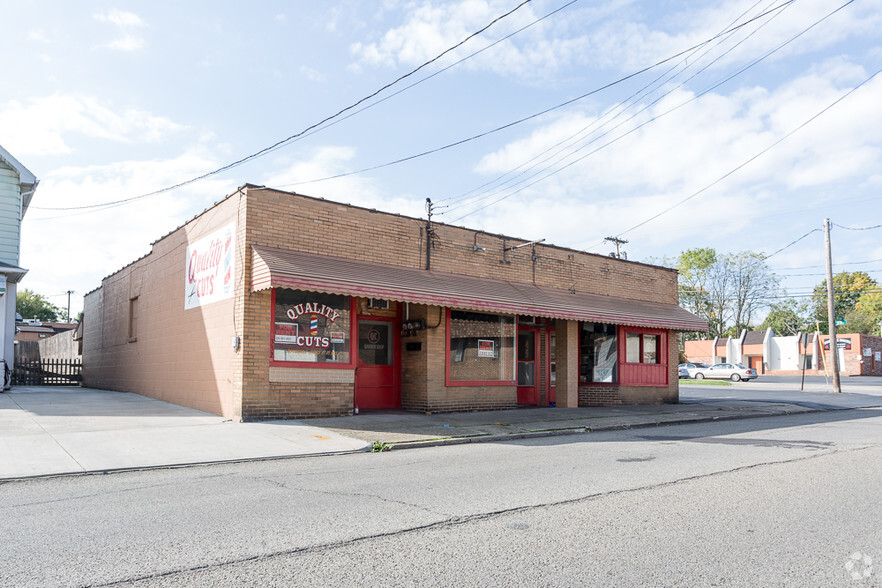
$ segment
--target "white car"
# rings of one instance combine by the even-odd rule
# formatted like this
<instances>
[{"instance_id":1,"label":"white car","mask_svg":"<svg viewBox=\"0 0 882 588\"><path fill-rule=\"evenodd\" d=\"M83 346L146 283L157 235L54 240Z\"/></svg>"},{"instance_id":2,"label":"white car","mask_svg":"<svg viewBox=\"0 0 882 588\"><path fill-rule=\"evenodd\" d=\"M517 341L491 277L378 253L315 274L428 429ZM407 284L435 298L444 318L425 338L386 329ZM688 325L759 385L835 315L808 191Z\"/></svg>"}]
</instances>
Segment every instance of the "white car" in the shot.
<instances>
[{"instance_id":1,"label":"white car","mask_svg":"<svg viewBox=\"0 0 882 588\"><path fill-rule=\"evenodd\" d=\"M698 371L694 375L694 379L731 379L732 381L749 380L754 379L758 377L756 370L748 368L740 364L734 363L720 363Z\"/></svg>"},{"instance_id":2,"label":"white car","mask_svg":"<svg viewBox=\"0 0 882 588\"><path fill-rule=\"evenodd\" d=\"M683 370L687 371L685 377L694 378L696 373L701 370L711 367L707 364L695 362L679 364L680 373L680 377L684 377L683 374Z\"/></svg>"}]
</instances>

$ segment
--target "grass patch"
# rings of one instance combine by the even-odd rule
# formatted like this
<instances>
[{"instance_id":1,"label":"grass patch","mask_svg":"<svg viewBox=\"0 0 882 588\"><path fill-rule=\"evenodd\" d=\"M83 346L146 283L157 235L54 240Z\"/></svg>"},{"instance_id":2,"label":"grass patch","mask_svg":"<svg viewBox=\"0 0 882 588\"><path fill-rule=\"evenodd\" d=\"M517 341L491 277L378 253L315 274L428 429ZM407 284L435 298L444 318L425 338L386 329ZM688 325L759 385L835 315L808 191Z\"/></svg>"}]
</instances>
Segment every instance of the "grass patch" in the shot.
<instances>
[{"instance_id":1,"label":"grass patch","mask_svg":"<svg viewBox=\"0 0 882 588\"><path fill-rule=\"evenodd\" d=\"M731 382L724 380L714 380L704 379L700 380L694 379L683 379L679 381L680 385L699 385L722 386L730 386L733 384Z\"/></svg>"}]
</instances>

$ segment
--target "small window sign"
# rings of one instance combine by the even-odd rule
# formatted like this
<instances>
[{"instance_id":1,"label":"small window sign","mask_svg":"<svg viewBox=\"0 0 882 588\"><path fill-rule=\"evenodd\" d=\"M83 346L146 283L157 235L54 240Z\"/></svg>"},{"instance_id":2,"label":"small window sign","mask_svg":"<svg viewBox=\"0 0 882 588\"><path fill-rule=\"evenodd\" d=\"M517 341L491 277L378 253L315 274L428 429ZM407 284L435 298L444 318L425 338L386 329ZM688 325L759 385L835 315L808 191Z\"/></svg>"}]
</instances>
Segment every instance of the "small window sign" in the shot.
<instances>
[{"instance_id":1,"label":"small window sign","mask_svg":"<svg viewBox=\"0 0 882 588\"><path fill-rule=\"evenodd\" d=\"M484 340L478 339L478 357L484 357L495 358L495 340Z\"/></svg>"}]
</instances>

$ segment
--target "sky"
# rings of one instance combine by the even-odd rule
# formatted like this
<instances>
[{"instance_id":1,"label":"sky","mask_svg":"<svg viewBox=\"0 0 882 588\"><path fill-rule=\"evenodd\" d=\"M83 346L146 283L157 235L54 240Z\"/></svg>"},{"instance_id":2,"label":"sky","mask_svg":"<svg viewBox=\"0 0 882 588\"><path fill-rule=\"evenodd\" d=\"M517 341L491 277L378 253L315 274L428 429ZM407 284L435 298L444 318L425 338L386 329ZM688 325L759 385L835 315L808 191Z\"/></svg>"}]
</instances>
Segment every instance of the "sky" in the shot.
<instances>
[{"instance_id":1,"label":"sky","mask_svg":"<svg viewBox=\"0 0 882 588\"><path fill-rule=\"evenodd\" d=\"M615 247L605 237L619 237L630 261L661 260L698 247L762 253L790 296L805 294L824 279L824 219L831 220L834 271L862 271L882 281L882 73L882 0L607 0L296 1L82 2L35 0L4 4L0 30L3 82L0 86L0 143L39 178L40 184L23 223L21 266L30 270L21 284L65 308L70 290L72 316L81 311L83 297L109 275L150 251L149 245L248 182L424 219L427 197L433 202L433 220L608 255Z\"/></svg>"}]
</instances>

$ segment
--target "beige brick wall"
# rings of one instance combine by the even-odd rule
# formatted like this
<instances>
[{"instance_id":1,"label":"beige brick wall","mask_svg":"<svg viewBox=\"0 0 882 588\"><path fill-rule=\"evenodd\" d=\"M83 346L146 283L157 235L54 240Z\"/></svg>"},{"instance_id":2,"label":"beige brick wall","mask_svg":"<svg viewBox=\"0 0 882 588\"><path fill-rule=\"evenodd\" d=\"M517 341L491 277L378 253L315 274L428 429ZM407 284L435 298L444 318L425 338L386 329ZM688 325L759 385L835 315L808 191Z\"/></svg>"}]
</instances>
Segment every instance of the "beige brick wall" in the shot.
<instances>
[{"instance_id":1,"label":"beige brick wall","mask_svg":"<svg viewBox=\"0 0 882 588\"><path fill-rule=\"evenodd\" d=\"M229 198L187 224L154 243L149 254L104 279L98 289L86 295L84 304L85 330L83 344L84 386L137 393L233 418L241 417L233 388L240 356L232 349L232 338L237 332L233 298L188 310L184 308L187 245L237 219L237 199ZM136 338L129 339L130 301L137 297L137 313ZM236 253L240 273L243 246L240 241ZM237 296L243 287L241 272L236 285Z\"/></svg>"}]
</instances>

